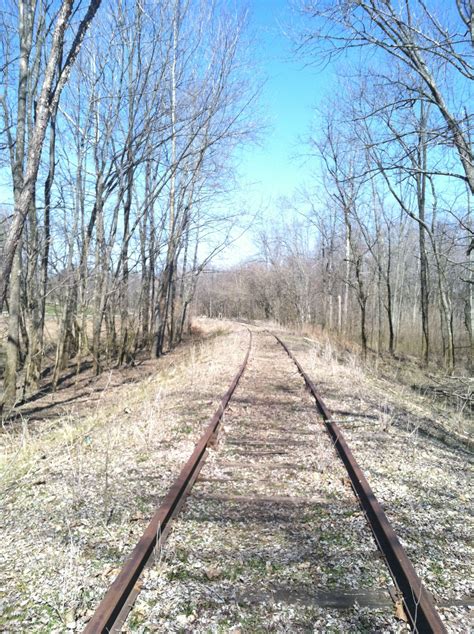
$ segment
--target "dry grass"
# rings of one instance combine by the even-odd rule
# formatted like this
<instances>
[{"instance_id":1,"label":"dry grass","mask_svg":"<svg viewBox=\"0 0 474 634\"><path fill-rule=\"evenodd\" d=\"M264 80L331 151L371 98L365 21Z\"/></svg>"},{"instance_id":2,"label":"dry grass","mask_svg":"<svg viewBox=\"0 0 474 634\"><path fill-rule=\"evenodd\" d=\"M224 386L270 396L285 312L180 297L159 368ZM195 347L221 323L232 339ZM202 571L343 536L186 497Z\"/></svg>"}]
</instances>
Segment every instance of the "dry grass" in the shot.
<instances>
[{"instance_id":1,"label":"dry grass","mask_svg":"<svg viewBox=\"0 0 474 634\"><path fill-rule=\"evenodd\" d=\"M5 426L0 438L1 445L2 547L5 593L1 600L0 629L14 631L58 631L81 629L84 617L113 578L114 573L144 528L157 503L178 473L231 377L242 360L246 345L247 334L234 326L200 321L201 336L154 363L154 370L139 382L120 384L115 372L99 378L101 390L97 399L81 403L80 411L56 412L56 417L35 422L24 418L12 426Z\"/></svg>"},{"instance_id":2,"label":"dry grass","mask_svg":"<svg viewBox=\"0 0 474 634\"><path fill-rule=\"evenodd\" d=\"M0 599L0 630L46 632L79 631L144 528L151 513L176 476L243 357L248 342L245 327L227 322L199 319L192 341L159 360L70 384L62 395L81 395L79 400L46 396L35 403L37 413L24 413L14 425L5 425L0 436L1 456L2 535L3 583L7 591ZM286 333L284 337L317 384L336 417L343 420L348 439L379 498L383 501L419 570L437 597L462 596L469 591L469 556L464 527L470 497L466 454L420 434L423 427L432 432L432 420L441 425L449 439L455 427L469 425L465 406L459 413L460 422L452 424L452 403L444 403L446 420L437 414L431 394L418 393L398 378L397 364L375 368L361 361L357 351L323 336L304 338ZM329 492L340 483L330 451L318 451L316 477L324 473ZM239 406L243 424L252 427L248 403ZM459 614L445 610L453 632L459 631ZM181 574L182 565L163 562L165 574ZM275 416L270 407L261 420L261 429ZM300 377L292 370L288 382L302 387ZM295 395L295 403L287 425L300 416ZM257 579L261 577L260 559L253 559ZM288 397L286 381L282 379L278 390ZM255 374L254 398L260 397L258 380ZM313 622L324 626L324 615L318 614ZM183 548L178 539L175 543L178 560ZM280 488L278 471L270 486ZM329 565L323 572L329 578L335 571ZM278 571L263 564L270 577ZM338 548L338 544L322 544L323 549ZM247 630L254 632L250 614ZM308 574L296 566L294 574ZM455 532L457 541L446 539ZM265 621L265 612L256 619Z\"/></svg>"},{"instance_id":3,"label":"dry grass","mask_svg":"<svg viewBox=\"0 0 474 634\"><path fill-rule=\"evenodd\" d=\"M377 367L361 361L358 355L341 349L337 342L329 340L311 340L287 335L286 340L314 381L334 417L338 421L355 456L392 523L418 573L437 602L457 600L467 605L474 588L472 569L473 550L469 527L466 522L473 499L472 484L473 459L470 451L472 420L466 407L458 409L454 400L443 401L412 388L413 377L423 380L433 380L433 376L425 374L416 364L402 371L412 379L406 382L400 380L398 362L385 362ZM450 632L465 633L469 608L465 607L444 607L440 610Z\"/></svg>"},{"instance_id":4,"label":"dry grass","mask_svg":"<svg viewBox=\"0 0 474 634\"><path fill-rule=\"evenodd\" d=\"M208 632L246 632L370 631L405 632L406 625L395 620L391 601L366 609L348 604L344 610L318 605L317 593L325 591L336 596L355 589L364 597L389 583L388 573L380 559L363 515L350 488L346 486L343 466L337 459L330 439L325 435L311 400L292 362L269 333L255 332L253 350L248 366L226 414L218 452L211 452L191 496L176 522L160 563L145 576L144 587L125 631Z\"/></svg>"},{"instance_id":5,"label":"dry grass","mask_svg":"<svg viewBox=\"0 0 474 634\"><path fill-rule=\"evenodd\" d=\"M462 446L469 448L473 446L472 438L474 430L474 379L460 374L454 375L447 375L440 366L430 365L427 369L414 357L405 356L394 358L387 354L380 356L370 353L367 359L363 360L359 345L314 328L305 328L302 332L298 331L298 336L303 336L308 344L317 354L309 359L312 369L324 362L324 371L328 377L342 377L356 385L355 392L366 394L368 390L375 392L377 396L391 421L400 420L413 431L420 430L451 445Z\"/></svg>"}]
</instances>

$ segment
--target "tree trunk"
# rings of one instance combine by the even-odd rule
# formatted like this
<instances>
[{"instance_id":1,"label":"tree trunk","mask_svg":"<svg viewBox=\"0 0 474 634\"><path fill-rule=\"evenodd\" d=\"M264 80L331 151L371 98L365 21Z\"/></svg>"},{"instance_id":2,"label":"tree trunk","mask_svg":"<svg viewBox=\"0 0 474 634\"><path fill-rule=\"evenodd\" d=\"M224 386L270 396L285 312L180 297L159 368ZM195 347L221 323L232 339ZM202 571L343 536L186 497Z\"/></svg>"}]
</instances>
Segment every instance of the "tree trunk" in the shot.
<instances>
[{"instance_id":1,"label":"tree trunk","mask_svg":"<svg viewBox=\"0 0 474 634\"><path fill-rule=\"evenodd\" d=\"M467 288L467 297L465 305L465 323L469 338L468 357L467 365L471 372L474 372L474 237L471 241L467 252L469 269L468 278L466 282Z\"/></svg>"},{"instance_id":2,"label":"tree trunk","mask_svg":"<svg viewBox=\"0 0 474 634\"><path fill-rule=\"evenodd\" d=\"M56 112L51 116L50 131L49 160L49 168L44 187L44 242L41 260L41 288L42 292L40 310L39 343L42 350L44 343L44 335L46 308L49 257L51 234L50 224L51 206L51 194L55 171L56 122Z\"/></svg>"},{"instance_id":3,"label":"tree trunk","mask_svg":"<svg viewBox=\"0 0 474 634\"><path fill-rule=\"evenodd\" d=\"M15 405L17 398L17 373L19 357L20 343L20 306L21 284L21 242L15 253L11 275L8 306L9 310L8 321L8 336L6 346L6 362L4 376L4 387L3 404L5 408L9 409Z\"/></svg>"},{"instance_id":4,"label":"tree trunk","mask_svg":"<svg viewBox=\"0 0 474 634\"><path fill-rule=\"evenodd\" d=\"M420 104L420 118L419 122L420 126L417 153L418 158L417 162L422 171L416 174L418 212L418 216L420 263L420 301L422 328L422 357L426 365L429 361L430 347L429 318L429 266L426 248L426 219L425 215L426 197L426 183L427 155L426 132L426 115L423 101Z\"/></svg>"}]
</instances>

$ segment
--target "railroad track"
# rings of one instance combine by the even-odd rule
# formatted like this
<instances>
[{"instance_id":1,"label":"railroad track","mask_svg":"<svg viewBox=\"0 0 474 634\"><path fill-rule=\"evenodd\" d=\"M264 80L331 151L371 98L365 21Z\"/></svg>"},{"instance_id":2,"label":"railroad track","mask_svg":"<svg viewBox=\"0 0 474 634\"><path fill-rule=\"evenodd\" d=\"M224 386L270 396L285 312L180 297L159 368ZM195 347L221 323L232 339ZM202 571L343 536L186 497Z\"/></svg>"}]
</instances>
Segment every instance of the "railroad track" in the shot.
<instances>
[{"instance_id":1,"label":"railroad track","mask_svg":"<svg viewBox=\"0 0 474 634\"><path fill-rule=\"evenodd\" d=\"M157 552L161 549L169 534L173 519L177 517L201 472L210 448L216 445L224 414L245 371L252 347L252 334L249 329L249 344L244 360L195 449L150 522L144 533L117 577L110 587L85 629L86 634L120 631L141 589L139 581L144 570L153 564ZM268 333L260 335L274 338L296 366L314 400L334 446L346 470L351 486L364 513L378 548L390 572L395 588L391 595L393 600L407 617L413 630L421 633L430 632L441 633L446 631L432 600L416 573L384 512L350 450L341 431L332 417L313 383L287 345L278 336ZM283 444L269 440L259 441L252 437L228 438L225 443L233 450L241 450L242 456L250 458L255 454L257 461L252 468L258 471L258 462L268 456L287 456L289 447L308 446L307 430L300 429L299 439L290 440L285 437ZM266 504L297 505L299 501L310 506L312 502L310 498L282 496L237 496L223 494L214 496L219 505L237 503L240 509L244 509L247 503L256 503L263 508ZM287 466L294 469L299 467L293 462ZM204 496L200 501L209 502L209 496ZM228 461L227 465L239 466Z\"/></svg>"}]
</instances>

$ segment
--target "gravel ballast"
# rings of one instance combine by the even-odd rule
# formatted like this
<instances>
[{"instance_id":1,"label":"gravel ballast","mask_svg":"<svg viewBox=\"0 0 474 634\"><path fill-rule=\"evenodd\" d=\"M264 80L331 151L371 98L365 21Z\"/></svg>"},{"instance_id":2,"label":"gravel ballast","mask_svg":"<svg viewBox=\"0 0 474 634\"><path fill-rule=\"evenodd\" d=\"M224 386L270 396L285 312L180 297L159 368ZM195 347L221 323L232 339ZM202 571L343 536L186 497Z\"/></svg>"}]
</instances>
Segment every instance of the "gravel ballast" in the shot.
<instances>
[{"instance_id":1,"label":"gravel ballast","mask_svg":"<svg viewBox=\"0 0 474 634\"><path fill-rule=\"evenodd\" d=\"M211 450L198 480L157 559L140 580L141 590L123 632L230 632L234 634L261 632L406 632L410 629L391 598L392 581L323 423L297 369L273 336L262 328L251 326L255 340L249 363L225 415L217 446ZM249 340L246 327L231 322L200 320L201 336L153 363L132 383L105 376L76 407L57 406L73 400L68 392L36 401L34 411L48 411L48 419L25 413L23 423L2 429L2 505L2 590L0 596L0 632L81 632L191 452L243 358ZM466 447L440 440L439 424L434 438L426 424L432 416L421 399L404 401L406 391L349 355L340 354L326 342L278 332L311 377L333 415L427 589L433 596L448 632L472 632L469 607L473 597L471 524L472 456Z\"/></svg>"},{"instance_id":2,"label":"gravel ballast","mask_svg":"<svg viewBox=\"0 0 474 634\"><path fill-rule=\"evenodd\" d=\"M341 464L296 368L270 334L255 332L253 350L248 367L231 402L217 451L212 452L162 552L160 561L146 574L143 588L128 624L131 631L256 632L326 632L407 631L406 623L395 618L395 610L389 594L391 581Z\"/></svg>"}]
</instances>

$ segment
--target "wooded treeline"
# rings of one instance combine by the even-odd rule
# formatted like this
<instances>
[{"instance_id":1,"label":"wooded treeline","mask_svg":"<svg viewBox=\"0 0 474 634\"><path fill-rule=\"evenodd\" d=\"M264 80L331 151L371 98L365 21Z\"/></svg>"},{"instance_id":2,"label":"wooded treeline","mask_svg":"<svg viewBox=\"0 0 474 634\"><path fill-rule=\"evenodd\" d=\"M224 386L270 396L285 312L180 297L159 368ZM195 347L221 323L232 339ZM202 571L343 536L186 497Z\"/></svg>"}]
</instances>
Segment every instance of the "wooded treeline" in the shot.
<instances>
[{"instance_id":1,"label":"wooded treeline","mask_svg":"<svg viewBox=\"0 0 474 634\"><path fill-rule=\"evenodd\" d=\"M37 389L42 370L49 366L54 386L72 358L79 369L84 358L91 358L95 372L114 359L118 364L131 361L139 349L147 349L158 356L181 338L198 276L215 251L224 244L231 219L218 202L228 186L232 149L253 131L245 109L252 97L244 55L243 31L245 16L226 9L226 3L190 0L127 2L21 0L8 3L1 12L0 171L2 192L11 192L0 210L1 288L5 337L5 369L1 402L8 408Z\"/></svg>"},{"instance_id":2,"label":"wooded treeline","mask_svg":"<svg viewBox=\"0 0 474 634\"><path fill-rule=\"evenodd\" d=\"M54 388L71 359L78 369L87 358L97 373L108 364L130 362L141 349L159 356L181 338L200 275L202 282L195 308L217 316L273 318L285 323L315 324L360 341L364 355L368 348L417 353L425 362L440 357L449 371L461 362L472 366L474 313L473 152L473 69L474 25L472 0L443 3L398 0L297 2L296 53L319 68L339 68L339 85L316 114L303 152L314 167L314 179L273 213L280 220L258 234L259 260L223 273L201 274L226 240L234 220L227 204L234 148L256 131L247 107L253 102L254 70L249 69L252 47L245 40L245 17L224 0L147 0L140 2L101 0L7 0L0 11L0 185L3 203L0 207L0 367L5 367L0 402L7 409L36 390L46 368Z\"/></svg>"},{"instance_id":3,"label":"wooded treeline","mask_svg":"<svg viewBox=\"0 0 474 634\"><path fill-rule=\"evenodd\" d=\"M474 282L474 244L472 198L474 192L472 91L474 31L473 4L468 0L455 3L427 3L415 0L408 2L300 2L301 20L297 49L306 59L322 66L328 61L340 60L339 90L316 115L314 128L308 138L306 152L314 166L315 179L291 202L283 201L278 215L303 215L306 219L261 232L259 239L261 259L224 273L210 273L200 284L199 309L211 315L275 319L283 323L314 324L359 341L365 355L368 349L411 352L426 361L441 358L449 371L459 364L473 368Z\"/></svg>"}]
</instances>

